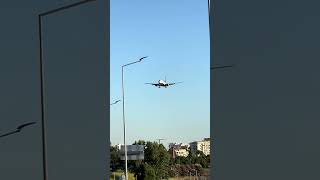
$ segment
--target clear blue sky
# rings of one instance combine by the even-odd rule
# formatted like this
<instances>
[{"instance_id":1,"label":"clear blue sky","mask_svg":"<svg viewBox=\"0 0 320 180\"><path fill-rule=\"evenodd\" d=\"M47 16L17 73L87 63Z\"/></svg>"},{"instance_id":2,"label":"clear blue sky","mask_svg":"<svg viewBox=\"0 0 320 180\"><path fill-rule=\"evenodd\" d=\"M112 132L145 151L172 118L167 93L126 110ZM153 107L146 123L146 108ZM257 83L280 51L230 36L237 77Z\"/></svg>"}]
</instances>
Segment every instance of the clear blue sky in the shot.
<instances>
[{"instance_id":1,"label":"clear blue sky","mask_svg":"<svg viewBox=\"0 0 320 180\"><path fill-rule=\"evenodd\" d=\"M147 0L111 0L111 57L110 98L112 102L121 98L121 65L135 61L144 56L150 56L146 60L128 67L125 70L126 123L127 127L127 142L131 143L139 139L154 141L158 138L165 138L164 144L171 142L190 142L210 136L210 51L207 7L207 0L163 0L159 1ZM123 143L122 102L111 107L110 134L112 144ZM155 82L160 79L164 79L166 75L167 82L183 81L184 83L169 87L160 89L150 85L145 85L146 82Z\"/></svg>"}]
</instances>

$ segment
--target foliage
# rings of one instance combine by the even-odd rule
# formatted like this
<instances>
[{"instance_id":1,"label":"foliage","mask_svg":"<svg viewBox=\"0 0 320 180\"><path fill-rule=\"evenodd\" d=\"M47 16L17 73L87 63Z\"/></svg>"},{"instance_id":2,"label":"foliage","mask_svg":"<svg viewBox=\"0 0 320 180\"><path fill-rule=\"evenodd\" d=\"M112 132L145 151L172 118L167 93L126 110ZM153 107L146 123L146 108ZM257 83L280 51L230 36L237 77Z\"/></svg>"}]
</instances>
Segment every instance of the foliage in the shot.
<instances>
[{"instance_id":1,"label":"foliage","mask_svg":"<svg viewBox=\"0 0 320 180\"><path fill-rule=\"evenodd\" d=\"M138 161L130 162L130 170L134 172L138 177L138 179L153 179L151 180L160 179L167 179L169 176L168 171L170 159L170 156L167 151L165 147L161 144L155 143L157 142L151 142L139 141L134 143L135 144L145 145L144 160L142 161Z\"/></svg>"},{"instance_id":2,"label":"foliage","mask_svg":"<svg viewBox=\"0 0 320 180\"><path fill-rule=\"evenodd\" d=\"M115 147L110 146L110 156L111 154L110 163L110 167L112 171L114 171L118 169L123 169L121 168L125 165L124 164L120 159L120 155L119 150Z\"/></svg>"},{"instance_id":3,"label":"foliage","mask_svg":"<svg viewBox=\"0 0 320 180\"><path fill-rule=\"evenodd\" d=\"M123 171L119 171L117 172L112 172L110 176L110 180L120 180L122 175L125 173ZM134 174L130 173L128 175L128 180L135 180Z\"/></svg>"},{"instance_id":4,"label":"foliage","mask_svg":"<svg viewBox=\"0 0 320 180\"><path fill-rule=\"evenodd\" d=\"M202 151L197 150L196 153L191 153L190 149L189 151L189 154L187 158L189 162L190 165L191 164L199 164L204 168L208 168L210 164L210 158L209 154L207 157ZM188 164L188 163L186 163L184 164Z\"/></svg>"},{"instance_id":5,"label":"foliage","mask_svg":"<svg viewBox=\"0 0 320 180\"><path fill-rule=\"evenodd\" d=\"M179 156L175 158L172 158L169 153L163 145L156 142L148 142L140 140L132 144L137 145L145 145L144 156L144 160L128 161L128 166L129 172L132 172L136 177L137 175L138 180L142 179L147 180L156 180L167 179L170 177L185 176L189 176L190 173L194 175L197 173L197 175L205 174L203 168L208 168L210 164L210 155L206 156L200 151L194 152L196 153L191 153L189 148L189 154L187 157L183 157ZM111 167L113 170L118 169L123 169L124 165L124 161L120 160L119 150L115 147L111 147Z\"/></svg>"}]
</instances>

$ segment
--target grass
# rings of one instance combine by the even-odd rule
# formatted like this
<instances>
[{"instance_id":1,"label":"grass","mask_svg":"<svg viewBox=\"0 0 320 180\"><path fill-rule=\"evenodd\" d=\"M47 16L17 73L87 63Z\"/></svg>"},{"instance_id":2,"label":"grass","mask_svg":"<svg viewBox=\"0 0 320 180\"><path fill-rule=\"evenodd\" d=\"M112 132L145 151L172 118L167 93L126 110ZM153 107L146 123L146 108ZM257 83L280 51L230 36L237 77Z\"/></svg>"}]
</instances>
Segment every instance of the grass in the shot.
<instances>
[{"instance_id":1,"label":"grass","mask_svg":"<svg viewBox=\"0 0 320 180\"><path fill-rule=\"evenodd\" d=\"M183 177L179 177L169 178L169 180L190 180L190 177L189 176L185 176ZM198 177L198 179L196 177L192 176L191 179L191 180L199 180L202 178ZM209 180L208 177L207 180Z\"/></svg>"},{"instance_id":2,"label":"grass","mask_svg":"<svg viewBox=\"0 0 320 180\"><path fill-rule=\"evenodd\" d=\"M112 172L110 178L110 180L118 180L122 180L121 177L121 175L124 173L122 171L118 171L116 172ZM130 173L128 175L128 180L135 180L134 174ZM115 175L115 179L114 179L114 175Z\"/></svg>"},{"instance_id":3,"label":"grass","mask_svg":"<svg viewBox=\"0 0 320 180\"><path fill-rule=\"evenodd\" d=\"M123 173L123 171L119 171L115 172L112 172L110 178L110 180L118 180L122 180L121 177L121 176ZM190 177L189 176L185 176L183 177L177 177L169 178L169 180L190 180ZM133 173L129 173L129 177L128 180L135 180L134 174ZM193 175L191 178L191 180L197 180ZM200 179L200 177L198 177L198 180L201 180ZM114 179L114 175L115 175L115 179ZM207 179L209 179L208 177Z\"/></svg>"}]
</instances>

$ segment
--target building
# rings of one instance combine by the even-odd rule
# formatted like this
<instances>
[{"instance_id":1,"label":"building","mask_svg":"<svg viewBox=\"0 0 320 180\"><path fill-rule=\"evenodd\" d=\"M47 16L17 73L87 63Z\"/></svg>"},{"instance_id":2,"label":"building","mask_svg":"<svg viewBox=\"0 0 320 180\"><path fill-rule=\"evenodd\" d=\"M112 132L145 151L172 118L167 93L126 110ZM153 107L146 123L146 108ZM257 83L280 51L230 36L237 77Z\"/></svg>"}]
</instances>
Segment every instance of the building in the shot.
<instances>
[{"instance_id":1,"label":"building","mask_svg":"<svg viewBox=\"0 0 320 180\"><path fill-rule=\"evenodd\" d=\"M122 146L124 145L122 144L117 144L116 146L115 144L116 149L120 151Z\"/></svg>"},{"instance_id":2,"label":"building","mask_svg":"<svg viewBox=\"0 0 320 180\"><path fill-rule=\"evenodd\" d=\"M177 144L178 143L170 143L169 146L169 152L174 159L176 157L179 156L187 157L189 154L189 150L188 152L189 146L189 144L185 144L181 143Z\"/></svg>"},{"instance_id":3,"label":"building","mask_svg":"<svg viewBox=\"0 0 320 180\"><path fill-rule=\"evenodd\" d=\"M197 141L193 142L190 143L190 149L191 153L196 153L197 151L198 150L202 152L206 155L210 155L210 138L205 138L201 141Z\"/></svg>"}]
</instances>

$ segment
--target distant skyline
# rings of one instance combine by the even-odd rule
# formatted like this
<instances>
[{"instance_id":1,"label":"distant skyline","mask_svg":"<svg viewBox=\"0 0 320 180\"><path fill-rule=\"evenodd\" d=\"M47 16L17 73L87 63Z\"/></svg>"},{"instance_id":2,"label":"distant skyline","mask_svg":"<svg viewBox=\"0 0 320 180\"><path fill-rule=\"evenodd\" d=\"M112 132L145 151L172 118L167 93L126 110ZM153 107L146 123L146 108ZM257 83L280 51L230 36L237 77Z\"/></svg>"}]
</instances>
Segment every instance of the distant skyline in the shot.
<instances>
[{"instance_id":1,"label":"distant skyline","mask_svg":"<svg viewBox=\"0 0 320 180\"><path fill-rule=\"evenodd\" d=\"M144 56L149 56L145 61L127 67L124 74L127 135L127 143L130 144L139 139L156 142L158 138L168 139L160 142L164 144L172 142L181 142L188 143L210 137L210 49L208 15L208 2L204 0L200 1L184 0L172 0L154 1L142 0L132 1L128 0L120 1L111 0L110 46L110 103L122 99L121 88L121 66L136 60ZM122 101L110 107L110 135L112 144L123 143ZM183 81L183 83L166 88L158 88L144 83L157 81L166 78L170 82Z\"/></svg>"},{"instance_id":2,"label":"distant skyline","mask_svg":"<svg viewBox=\"0 0 320 180\"><path fill-rule=\"evenodd\" d=\"M189 144L194 142L203 141L208 138L210 139L210 137L203 137L205 138L193 140L189 142L175 141L170 141L170 139L162 140L160 142L162 144L166 146L167 146L171 143L175 143L179 144L180 143L185 144ZM119 145L123 145L123 142L116 143L112 142L111 143L112 146ZM158 142L160 141L157 139L153 139L155 140L150 139L152 140L146 140L144 141ZM129 144L133 144L134 142L135 141L128 143ZM140 140L144 140L145 139L140 139ZM135 140L138 141L139 141L139 140Z\"/></svg>"}]
</instances>

